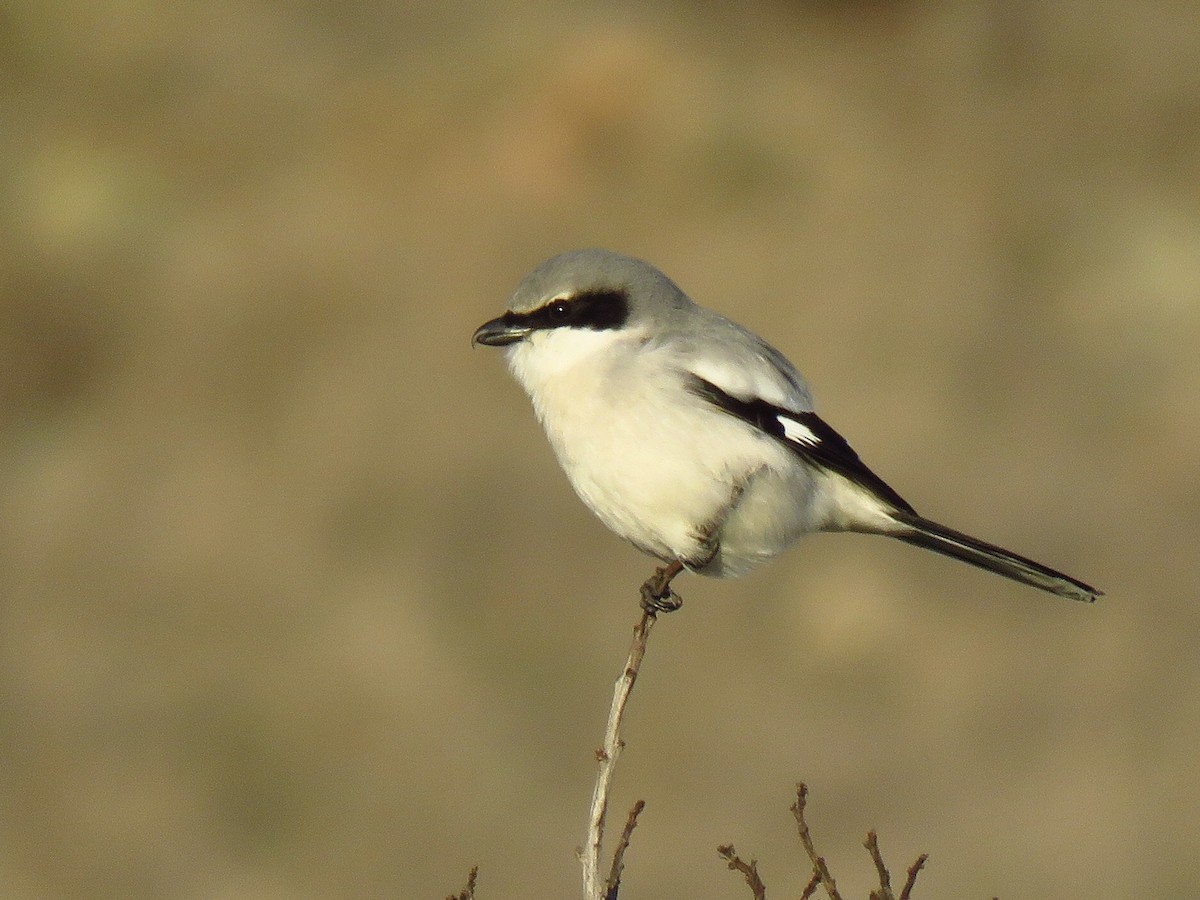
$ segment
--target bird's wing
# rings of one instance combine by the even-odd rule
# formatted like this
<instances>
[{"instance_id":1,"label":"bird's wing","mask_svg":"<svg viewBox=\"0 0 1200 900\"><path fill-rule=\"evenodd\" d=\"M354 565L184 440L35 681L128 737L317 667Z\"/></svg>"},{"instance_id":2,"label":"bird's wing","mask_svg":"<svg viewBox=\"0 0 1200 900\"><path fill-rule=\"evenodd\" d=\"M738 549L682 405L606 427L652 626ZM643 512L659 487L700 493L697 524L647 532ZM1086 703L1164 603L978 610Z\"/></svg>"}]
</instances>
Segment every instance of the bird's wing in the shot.
<instances>
[{"instance_id":1,"label":"bird's wing","mask_svg":"<svg viewBox=\"0 0 1200 900\"><path fill-rule=\"evenodd\" d=\"M684 386L692 394L781 442L808 464L843 477L899 510L913 512L912 507L893 489L865 465L847 441L814 412L807 386L791 364L776 350L731 322L732 329L723 329L708 346L720 348L720 352L703 353L698 346L679 360L685 369Z\"/></svg>"},{"instance_id":2,"label":"bird's wing","mask_svg":"<svg viewBox=\"0 0 1200 900\"><path fill-rule=\"evenodd\" d=\"M759 398L786 410L798 412L813 411L813 403L809 388L800 374L784 355L749 331L729 320L705 310L700 310L707 315L703 326L686 337L676 335L672 341L676 363L685 375L697 376L732 396L742 398Z\"/></svg>"}]
</instances>

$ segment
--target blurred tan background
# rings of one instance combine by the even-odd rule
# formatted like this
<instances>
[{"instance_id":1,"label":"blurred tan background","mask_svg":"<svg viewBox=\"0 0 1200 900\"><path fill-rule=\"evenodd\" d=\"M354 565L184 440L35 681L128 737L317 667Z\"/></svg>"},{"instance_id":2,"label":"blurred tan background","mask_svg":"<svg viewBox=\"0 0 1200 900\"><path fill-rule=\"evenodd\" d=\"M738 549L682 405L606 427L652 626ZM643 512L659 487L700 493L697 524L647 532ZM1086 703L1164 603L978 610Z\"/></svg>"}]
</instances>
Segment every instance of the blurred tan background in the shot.
<instances>
[{"instance_id":1,"label":"blurred tan background","mask_svg":"<svg viewBox=\"0 0 1200 900\"><path fill-rule=\"evenodd\" d=\"M816 537L744 581L681 580L685 609L659 623L629 715L614 816L646 798L621 898L748 897L714 852L725 841L758 858L771 895L797 895L806 878L788 809L795 780L811 783L810 823L847 896L864 896L873 874L860 840L873 827L896 870L929 851L920 897L1185 896L1195 891L1200 733L1200 415L1200 11L1189 3L1047 2L653 4L328 2L9 2L0 7L0 887L3 897L443 898L479 863L481 899L578 896L577 860L603 720L651 562L607 533L573 496L499 353L469 348L469 337L541 258L572 246L603 245L654 260L695 297L766 335L813 380L822 413L922 512L1091 580L1109 593L1096 607L1071 604L878 537Z\"/></svg>"}]
</instances>

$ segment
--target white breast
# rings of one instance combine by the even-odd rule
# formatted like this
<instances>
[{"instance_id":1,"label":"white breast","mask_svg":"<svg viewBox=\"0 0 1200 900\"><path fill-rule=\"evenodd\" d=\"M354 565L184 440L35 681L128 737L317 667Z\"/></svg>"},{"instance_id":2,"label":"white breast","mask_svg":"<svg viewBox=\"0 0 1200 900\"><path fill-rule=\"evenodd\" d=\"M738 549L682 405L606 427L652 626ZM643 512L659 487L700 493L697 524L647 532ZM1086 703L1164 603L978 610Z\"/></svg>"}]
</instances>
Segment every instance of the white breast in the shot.
<instances>
[{"instance_id":1,"label":"white breast","mask_svg":"<svg viewBox=\"0 0 1200 900\"><path fill-rule=\"evenodd\" d=\"M745 488L735 509L723 522L719 534L721 553L703 572L714 575L736 575L778 554L801 534L816 528L809 501L813 486L807 471L775 440L684 392L682 375L664 351L635 331L563 329L535 333L509 350L509 364L515 376L529 394L559 460L578 494L607 526L642 549L662 559L696 559L703 555L701 531L726 513L738 486Z\"/></svg>"}]
</instances>

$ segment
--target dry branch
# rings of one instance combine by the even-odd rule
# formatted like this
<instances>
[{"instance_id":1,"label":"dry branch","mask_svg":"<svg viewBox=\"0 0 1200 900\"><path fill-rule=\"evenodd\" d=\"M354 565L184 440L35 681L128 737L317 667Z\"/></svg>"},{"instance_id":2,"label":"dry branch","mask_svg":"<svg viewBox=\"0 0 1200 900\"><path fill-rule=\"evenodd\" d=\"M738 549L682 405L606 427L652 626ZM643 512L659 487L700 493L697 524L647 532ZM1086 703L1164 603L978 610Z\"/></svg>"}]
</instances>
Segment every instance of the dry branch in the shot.
<instances>
[{"instance_id":1,"label":"dry branch","mask_svg":"<svg viewBox=\"0 0 1200 900\"><path fill-rule=\"evenodd\" d=\"M605 900L617 900L623 868L624 855L629 845L632 833L637 824L638 817L645 807L645 802L639 799L634 805L630 812L617 847L613 855L611 870L606 883L605 892Z\"/></svg>"},{"instance_id":2,"label":"dry branch","mask_svg":"<svg viewBox=\"0 0 1200 900\"><path fill-rule=\"evenodd\" d=\"M805 783L798 783L796 787L797 795L796 802L792 805L791 810L795 818L801 842L813 866L814 875L818 876L830 900L841 900L833 877L830 873L824 858L818 855L812 840L809 828L804 815L808 789Z\"/></svg>"},{"instance_id":3,"label":"dry branch","mask_svg":"<svg viewBox=\"0 0 1200 900\"><path fill-rule=\"evenodd\" d=\"M463 891L455 895L451 895L447 896L446 900L474 900L477 880L478 866L471 867L468 877L467 884Z\"/></svg>"},{"instance_id":4,"label":"dry branch","mask_svg":"<svg viewBox=\"0 0 1200 900\"><path fill-rule=\"evenodd\" d=\"M623 747L620 730L625 708L637 677L651 630L656 620L655 612L646 608L634 629L633 638L625 667L615 683L614 692L603 743L596 753L598 771L590 810L586 845L580 851L585 897L589 900L606 900L609 896L609 882L600 876L600 861L609 797L617 760ZM614 859L613 871L619 876L618 860ZM617 849L622 858L627 840ZM613 883L612 896L614 900L617 883ZM630 823L626 831L633 831Z\"/></svg>"},{"instance_id":5,"label":"dry branch","mask_svg":"<svg viewBox=\"0 0 1200 900\"><path fill-rule=\"evenodd\" d=\"M718 853L726 860L729 869L740 872L744 877L754 896L755 900L766 900L766 888L757 871L757 860L753 859L747 864L737 855L733 845L725 845L718 848Z\"/></svg>"},{"instance_id":6,"label":"dry branch","mask_svg":"<svg viewBox=\"0 0 1200 900\"><path fill-rule=\"evenodd\" d=\"M871 892L871 900L895 900L895 896L891 888L890 873L885 864L878 843L877 832L870 830L864 842L864 846L870 854L875 865L880 884L880 890Z\"/></svg>"},{"instance_id":7,"label":"dry branch","mask_svg":"<svg viewBox=\"0 0 1200 900\"><path fill-rule=\"evenodd\" d=\"M798 830L801 842L812 866L812 874L801 895L801 900L810 900L822 886L829 900L841 900L836 884L823 858L817 853L805 815L807 787L801 782L797 787L796 801L791 808ZM891 886L891 876L880 851L877 834L872 829L863 842L873 861L879 881L880 889L871 891L869 900L898 900ZM758 875L756 859L747 864L737 856L732 844L718 847L718 852L727 862L729 868L741 872L754 894L755 900L765 900L765 886ZM899 900L909 900L917 877L929 856L923 853L907 871L907 878Z\"/></svg>"},{"instance_id":8,"label":"dry branch","mask_svg":"<svg viewBox=\"0 0 1200 900\"><path fill-rule=\"evenodd\" d=\"M924 866L928 858L928 854L922 853L907 871L907 879L898 900L910 900L912 890L914 886L918 875Z\"/></svg>"}]
</instances>

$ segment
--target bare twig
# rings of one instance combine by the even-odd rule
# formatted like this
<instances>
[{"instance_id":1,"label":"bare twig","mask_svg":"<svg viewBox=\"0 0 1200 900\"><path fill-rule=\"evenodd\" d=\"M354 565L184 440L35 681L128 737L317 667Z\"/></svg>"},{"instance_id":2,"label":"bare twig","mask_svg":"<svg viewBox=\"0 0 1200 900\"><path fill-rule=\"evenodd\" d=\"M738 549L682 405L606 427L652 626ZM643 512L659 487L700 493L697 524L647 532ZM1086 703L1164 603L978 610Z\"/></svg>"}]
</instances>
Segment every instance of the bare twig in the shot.
<instances>
[{"instance_id":1,"label":"bare twig","mask_svg":"<svg viewBox=\"0 0 1200 900\"><path fill-rule=\"evenodd\" d=\"M928 854L922 853L907 871L907 880L899 896L899 900L910 900L912 890L915 884L918 875L923 868L928 858Z\"/></svg>"},{"instance_id":2,"label":"bare twig","mask_svg":"<svg viewBox=\"0 0 1200 900\"><path fill-rule=\"evenodd\" d=\"M474 866L470 870L466 887L463 891L456 895L449 895L445 900L474 900L476 883L477 882L478 866Z\"/></svg>"},{"instance_id":3,"label":"bare twig","mask_svg":"<svg viewBox=\"0 0 1200 900\"><path fill-rule=\"evenodd\" d=\"M822 886L829 900L841 900L836 884L823 857L817 854L805 816L808 790L804 782L796 785L796 801L791 808L803 846L812 866L812 874L802 892L800 900L811 900ZM883 859L876 831L868 831L864 845L872 857L881 888L870 891L869 900L898 900L892 888L890 873ZM765 887L757 873L757 861L752 859L749 865L736 855L733 845L718 846L718 853L727 861L729 869L741 872L754 893L756 900L765 900ZM907 872L908 877L898 899L909 900L918 875L928 859L928 854L921 854Z\"/></svg>"},{"instance_id":4,"label":"bare twig","mask_svg":"<svg viewBox=\"0 0 1200 900\"><path fill-rule=\"evenodd\" d=\"M805 806L807 797L807 785L800 782L797 786L797 798L791 809L795 818L801 842L813 866L814 874L819 876L821 884L823 885L830 900L841 900L834 880L823 858L817 854L804 815Z\"/></svg>"},{"instance_id":5,"label":"bare twig","mask_svg":"<svg viewBox=\"0 0 1200 900\"><path fill-rule=\"evenodd\" d=\"M864 845L869 852L875 865L880 884L880 890L871 894L872 898L878 898L878 900L896 900L891 887L890 874L884 862L879 848L877 834L873 829L867 835Z\"/></svg>"},{"instance_id":6,"label":"bare twig","mask_svg":"<svg viewBox=\"0 0 1200 900\"><path fill-rule=\"evenodd\" d=\"M727 861L728 868L741 873L754 896L755 900L766 900L766 888L757 871L757 860L752 858L748 864L737 855L733 845L724 845L717 848L718 854Z\"/></svg>"},{"instance_id":7,"label":"bare twig","mask_svg":"<svg viewBox=\"0 0 1200 900\"><path fill-rule=\"evenodd\" d=\"M595 752L599 766L589 816L587 842L580 852L585 895L588 900L606 900L607 882L600 876L600 859L609 795L617 759L623 746L620 736L620 726L626 706L644 656L649 635L656 620L656 613L651 609L645 609L639 622L634 629L633 639L624 669L616 681L603 746Z\"/></svg>"},{"instance_id":8,"label":"bare twig","mask_svg":"<svg viewBox=\"0 0 1200 900\"><path fill-rule=\"evenodd\" d=\"M617 847L613 855L612 866L606 883L605 894L606 900L617 900L623 868L623 860L624 854L629 845L632 833L637 824L638 818L645 806L645 802L639 799L634 805L630 812Z\"/></svg>"}]
</instances>

